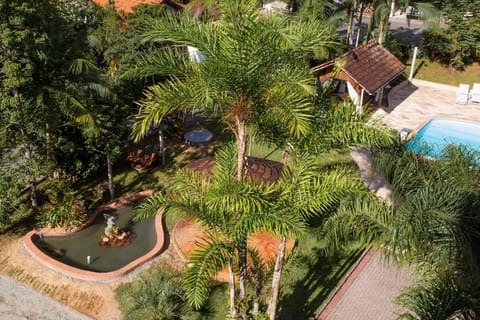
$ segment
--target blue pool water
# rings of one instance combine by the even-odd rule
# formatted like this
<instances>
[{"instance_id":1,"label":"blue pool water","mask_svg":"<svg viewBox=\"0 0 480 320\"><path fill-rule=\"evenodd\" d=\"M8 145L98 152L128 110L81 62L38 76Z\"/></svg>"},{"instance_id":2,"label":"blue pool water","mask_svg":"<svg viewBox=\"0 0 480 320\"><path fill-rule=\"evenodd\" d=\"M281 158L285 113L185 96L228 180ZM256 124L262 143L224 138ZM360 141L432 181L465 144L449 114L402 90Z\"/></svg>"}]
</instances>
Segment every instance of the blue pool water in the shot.
<instances>
[{"instance_id":1,"label":"blue pool water","mask_svg":"<svg viewBox=\"0 0 480 320\"><path fill-rule=\"evenodd\" d=\"M443 119L433 119L428 122L413 138L408 141L406 146L408 150L412 150L418 153L438 158L442 150L449 144L463 145L476 150L480 152L480 122L467 121Z\"/></svg>"}]
</instances>

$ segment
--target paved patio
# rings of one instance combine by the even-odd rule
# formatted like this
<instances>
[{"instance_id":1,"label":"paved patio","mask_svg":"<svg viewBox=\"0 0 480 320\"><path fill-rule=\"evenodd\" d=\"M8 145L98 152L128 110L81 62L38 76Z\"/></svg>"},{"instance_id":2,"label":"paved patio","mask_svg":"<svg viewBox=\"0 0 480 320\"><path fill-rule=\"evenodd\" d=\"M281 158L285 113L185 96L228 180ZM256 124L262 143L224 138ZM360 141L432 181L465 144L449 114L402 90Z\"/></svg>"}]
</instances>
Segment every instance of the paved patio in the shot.
<instances>
[{"instance_id":1,"label":"paved patio","mask_svg":"<svg viewBox=\"0 0 480 320\"><path fill-rule=\"evenodd\" d=\"M408 83L389 95L389 107L376 111L376 116L383 116L384 123L397 130L408 129L413 130L418 129L429 120L436 118L452 118L466 120L480 121L480 103L475 104L471 102L465 105L455 104L457 87L420 80L414 80L412 84Z\"/></svg>"},{"instance_id":2,"label":"paved patio","mask_svg":"<svg viewBox=\"0 0 480 320\"><path fill-rule=\"evenodd\" d=\"M342 320L377 319L385 320L397 318L396 312L401 311L392 301L403 289L411 283L412 277L408 270L394 267L383 262L379 252L371 250L365 254L331 299L316 317L316 319L329 320ZM376 112L374 116L381 116L385 124L399 131L403 129L417 130L428 121L435 118L452 118L466 120L480 121L480 104L474 104L470 102L466 105L459 105L455 103L457 87L419 80L414 80L413 83L407 83L393 91L389 98L389 106ZM359 167L363 178L368 188L380 198L389 200L391 194L391 189L386 180L381 176L372 171L367 153L360 150L351 151L352 157Z\"/></svg>"}]
</instances>

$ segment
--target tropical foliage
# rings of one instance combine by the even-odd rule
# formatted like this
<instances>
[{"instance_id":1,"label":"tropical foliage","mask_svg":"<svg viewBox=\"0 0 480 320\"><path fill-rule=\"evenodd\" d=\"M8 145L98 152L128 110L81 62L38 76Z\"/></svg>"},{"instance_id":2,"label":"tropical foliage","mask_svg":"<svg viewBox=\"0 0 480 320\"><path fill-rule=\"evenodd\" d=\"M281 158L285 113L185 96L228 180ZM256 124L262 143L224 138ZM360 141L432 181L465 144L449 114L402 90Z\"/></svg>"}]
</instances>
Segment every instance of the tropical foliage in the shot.
<instances>
[{"instance_id":1,"label":"tropical foliage","mask_svg":"<svg viewBox=\"0 0 480 320\"><path fill-rule=\"evenodd\" d=\"M184 292L181 285L181 279L170 270L157 269L146 276L140 276L135 278L133 282L123 284L115 289L116 298L119 302L121 312L124 319L141 320L149 319L168 320L196 319L197 318L187 304Z\"/></svg>"},{"instance_id":2,"label":"tropical foliage","mask_svg":"<svg viewBox=\"0 0 480 320\"><path fill-rule=\"evenodd\" d=\"M339 245L347 241L356 240L368 245L380 246L385 255L400 263L405 263L414 266L421 279L432 281L426 287L418 287L405 294L406 298L402 300L418 317L423 319L422 308L427 312L428 307L440 302L433 300L427 305L420 300L431 298L440 293L437 286L439 280L447 287L453 285L445 280L445 270L451 270L450 281L454 281L457 274L466 284L478 268L479 257L476 245L479 239L480 215L479 189L480 169L478 162L479 154L464 147L449 146L445 149L439 160L433 161L410 151L405 151L404 146L400 145L393 148L377 148L372 151L373 166L386 177L391 184L393 191L392 203L381 202L372 196L357 199L344 205L330 217L326 224L329 239L333 245ZM446 308L451 305L450 297L455 300L454 291L464 289L451 287L443 296L437 296L438 300L445 298ZM457 309L443 309L439 308L437 312L452 312ZM441 319L432 316L425 319Z\"/></svg>"},{"instance_id":3,"label":"tropical foliage","mask_svg":"<svg viewBox=\"0 0 480 320\"><path fill-rule=\"evenodd\" d=\"M238 181L236 177L236 168L234 147L217 153L215 165L210 176L189 170L179 172L168 189L168 197L161 193L147 200L138 210L138 217L143 218L154 214L159 210L180 210L193 216L207 232L208 236L190 258L189 267L185 273L184 285L188 301L196 308L201 307L208 297L209 284L220 269L227 267L232 274L230 282L231 316L235 317L239 308L257 315L268 302L267 312L270 319L275 319L277 307L282 269L286 255L285 246L287 238L299 239L307 229L309 220L312 216L327 212L345 195L355 192L364 192L363 184L359 180L352 178L348 171L343 170L323 171L313 157L305 155L299 156L291 153L291 160L283 170L280 180L272 186L248 180ZM271 297L267 299L256 296L252 299L258 301L258 305L245 308L246 296L242 296L242 287L237 298L232 273L238 273L241 279L242 265L241 260L246 258L243 253L246 238L260 231L269 231L282 237L282 241L272 275ZM265 290L256 290L255 295L262 294ZM252 281L258 284L258 279Z\"/></svg>"},{"instance_id":4,"label":"tropical foliage","mask_svg":"<svg viewBox=\"0 0 480 320\"><path fill-rule=\"evenodd\" d=\"M315 20L294 21L287 16L261 16L255 1L224 1L218 5L220 17L214 22L205 22L193 18L187 14L171 16L149 21L150 29L145 35L145 40L153 43L166 42L173 44L162 50L153 50L141 58L136 67L126 71L125 76L134 78L156 76L164 76L167 81L149 87L144 98L139 103L140 108L134 130L137 140L146 134L152 125L158 125L165 116L176 111L186 112L192 110L219 117L228 129L233 131L237 142L238 180L243 178L247 126L255 126L260 119L279 129L278 133L299 137L308 132L313 110L314 79L309 73L308 59L315 53L327 53L337 45L333 30L328 24ZM185 51L186 46L197 48L207 59L199 63L193 61Z\"/></svg>"}]
</instances>

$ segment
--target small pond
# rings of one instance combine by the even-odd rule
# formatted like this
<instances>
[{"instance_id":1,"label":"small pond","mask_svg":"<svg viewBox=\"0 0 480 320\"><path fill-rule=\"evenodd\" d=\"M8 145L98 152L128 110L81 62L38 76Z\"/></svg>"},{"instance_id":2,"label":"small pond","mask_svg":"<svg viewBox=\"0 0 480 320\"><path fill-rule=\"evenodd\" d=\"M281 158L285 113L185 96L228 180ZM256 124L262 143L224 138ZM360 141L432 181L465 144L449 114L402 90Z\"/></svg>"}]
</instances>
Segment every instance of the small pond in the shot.
<instances>
[{"instance_id":1,"label":"small pond","mask_svg":"<svg viewBox=\"0 0 480 320\"><path fill-rule=\"evenodd\" d=\"M52 258L68 265L81 269L96 272L109 272L117 270L125 266L131 262L144 255L154 248L157 240L154 217L137 222L133 222L134 210L133 206L126 206L113 210L104 212L114 217L115 224L119 229L134 233L134 237L130 244L123 247L103 247L98 244L105 231L106 221L103 214L99 214L91 225L80 231L66 235L36 237L34 243L40 250ZM87 256L90 256L90 263L87 262Z\"/></svg>"}]
</instances>

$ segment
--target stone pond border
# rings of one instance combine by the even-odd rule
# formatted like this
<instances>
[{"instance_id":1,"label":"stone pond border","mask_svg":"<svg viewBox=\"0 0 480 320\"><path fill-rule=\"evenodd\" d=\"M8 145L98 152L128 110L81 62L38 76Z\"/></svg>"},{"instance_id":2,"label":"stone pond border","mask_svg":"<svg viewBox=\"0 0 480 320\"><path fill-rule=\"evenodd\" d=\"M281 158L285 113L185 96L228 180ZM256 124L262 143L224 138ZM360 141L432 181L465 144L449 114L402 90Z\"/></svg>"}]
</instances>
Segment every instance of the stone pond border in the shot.
<instances>
[{"instance_id":1,"label":"stone pond border","mask_svg":"<svg viewBox=\"0 0 480 320\"><path fill-rule=\"evenodd\" d=\"M163 215L158 213L155 218L155 226L157 238L155 246L148 253L117 270L109 272L96 272L84 270L71 266L67 265L52 258L43 252L33 243L33 239L41 234L47 234L50 236L59 235L57 236L73 233L82 230L90 225L100 213L127 205L146 197L150 196L155 192L152 190L146 190L114 200L106 204L99 207L94 213L90 215L87 222L80 226L74 229L50 228L44 228L31 231L24 236L23 241L24 247L31 257L44 266L57 272L69 277L86 281L105 282L111 282L121 278L157 255L164 250L165 242L165 236L163 228Z\"/></svg>"}]
</instances>

